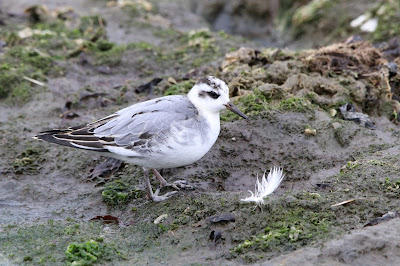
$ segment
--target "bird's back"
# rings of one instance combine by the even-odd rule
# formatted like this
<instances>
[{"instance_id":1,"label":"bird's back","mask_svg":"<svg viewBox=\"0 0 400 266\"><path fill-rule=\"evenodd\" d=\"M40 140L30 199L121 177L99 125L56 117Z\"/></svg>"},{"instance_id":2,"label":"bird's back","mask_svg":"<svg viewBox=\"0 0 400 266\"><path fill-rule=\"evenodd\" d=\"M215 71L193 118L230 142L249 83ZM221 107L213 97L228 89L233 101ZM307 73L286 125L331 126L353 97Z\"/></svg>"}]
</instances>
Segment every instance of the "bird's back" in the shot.
<instances>
[{"instance_id":1,"label":"bird's back","mask_svg":"<svg viewBox=\"0 0 400 266\"><path fill-rule=\"evenodd\" d=\"M130 163L151 168L170 168L189 164L201 158L213 145L219 133L219 128L210 129L210 123L202 116L198 112L186 96L167 96L132 105L104 118L83 126L70 128L63 130L53 130L40 133L36 138L67 146L100 152L106 156L121 159Z\"/></svg>"}]
</instances>

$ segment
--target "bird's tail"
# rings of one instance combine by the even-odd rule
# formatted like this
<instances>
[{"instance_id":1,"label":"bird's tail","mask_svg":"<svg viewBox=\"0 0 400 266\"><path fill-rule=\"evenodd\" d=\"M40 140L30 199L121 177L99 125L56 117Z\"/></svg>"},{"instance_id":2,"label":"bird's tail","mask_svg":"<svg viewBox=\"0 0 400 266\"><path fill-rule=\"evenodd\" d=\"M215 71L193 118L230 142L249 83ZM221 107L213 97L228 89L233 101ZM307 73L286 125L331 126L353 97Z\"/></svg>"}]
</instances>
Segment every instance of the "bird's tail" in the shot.
<instances>
[{"instance_id":1,"label":"bird's tail","mask_svg":"<svg viewBox=\"0 0 400 266\"><path fill-rule=\"evenodd\" d=\"M55 129L41 132L37 135L32 138L42 140L49 142L70 147L101 152L107 152L108 150L103 145L100 141L99 137L95 136L91 127L85 125L83 126L73 127L65 129Z\"/></svg>"}]
</instances>

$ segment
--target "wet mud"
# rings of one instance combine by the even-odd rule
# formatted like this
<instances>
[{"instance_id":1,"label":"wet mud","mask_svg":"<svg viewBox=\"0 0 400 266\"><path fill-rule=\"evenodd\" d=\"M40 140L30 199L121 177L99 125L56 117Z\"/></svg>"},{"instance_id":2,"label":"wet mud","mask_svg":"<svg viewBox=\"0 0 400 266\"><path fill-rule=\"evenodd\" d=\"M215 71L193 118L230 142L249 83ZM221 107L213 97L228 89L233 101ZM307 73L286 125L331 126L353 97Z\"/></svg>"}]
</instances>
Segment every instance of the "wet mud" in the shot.
<instances>
[{"instance_id":1,"label":"wet mud","mask_svg":"<svg viewBox=\"0 0 400 266\"><path fill-rule=\"evenodd\" d=\"M159 265L163 264L238 265L257 263L272 265L290 265L301 262L322 265L360 264L369 265L380 262L394 265L398 259L395 230L400 225L397 216L368 227L363 226L390 212L399 212L400 179L398 173L400 162L398 114L400 105L397 99L399 72L388 67L390 62L399 62L399 58L366 41L337 43L316 50L298 51L260 47L255 49L258 44L240 37L198 28L208 25L205 19L189 12L191 6L181 3L134 1L133 5L120 6L114 1L71 1L72 10L66 20L55 19L53 13L65 4L51 1L46 2L47 11L39 12L40 24L33 24L23 10L31 5L28 0L2 6L2 19L7 23L0 36L9 42L1 50L1 71L9 76L16 75L11 81L0 74L0 146L0 264L10 265L67 264ZM221 133L215 145L201 160L189 166L162 170L161 174L169 181L186 180L193 187L181 190L173 197L163 202L147 201L141 168L133 165L108 163L115 168L107 172L97 166L105 160L99 155L37 141L30 138L40 131L88 123L134 103L165 95L186 93L198 78L209 74L216 75L227 82L233 102L251 118L251 124L224 111L221 115ZM282 167L286 176L281 186L261 206L242 202L254 188L256 178L275 166ZM359 112L368 115L374 125L373 129L346 119L340 114L340 107L350 101ZM18 37L13 36L27 27L38 30L61 31L61 35ZM46 85L29 82L20 76L27 76ZM102 22L84 17L99 14ZM153 186L158 188L158 183L152 179ZM13 83L12 89L3 85Z\"/></svg>"}]
</instances>

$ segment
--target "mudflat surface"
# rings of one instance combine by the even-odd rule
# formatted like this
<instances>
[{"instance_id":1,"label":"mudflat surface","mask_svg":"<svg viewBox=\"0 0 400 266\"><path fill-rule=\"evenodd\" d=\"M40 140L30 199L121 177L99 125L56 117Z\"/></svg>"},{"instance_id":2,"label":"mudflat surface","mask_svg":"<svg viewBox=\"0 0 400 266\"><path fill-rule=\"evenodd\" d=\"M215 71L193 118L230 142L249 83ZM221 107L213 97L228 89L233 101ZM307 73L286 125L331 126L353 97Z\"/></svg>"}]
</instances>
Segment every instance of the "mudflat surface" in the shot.
<instances>
[{"instance_id":1,"label":"mudflat surface","mask_svg":"<svg viewBox=\"0 0 400 266\"><path fill-rule=\"evenodd\" d=\"M13 45L3 46L0 56L5 60L1 70L9 76L16 69L25 69L19 62L33 67L18 74L31 76L45 85L39 86L17 77L14 86L0 102L0 265L92 263L120 265L193 265L240 265L244 264L289 265L302 263L306 265L395 265L399 259L398 232L400 130L397 122L398 102L388 94L385 65L389 59L385 53L366 42L352 46L343 43L303 53L265 48L244 38L203 29L209 25L204 18L191 12L191 5L185 1L164 1L158 2L134 1L133 5L123 5L122 1L42 1L48 10L38 12L43 20L35 26L23 10L32 5L31 1L3 1L1 6L3 22L2 37L10 43L11 33L18 33L27 28L55 31L54 21L60 23L53 13L65 6L71 7L57 32L45 37L21 37ZM220 137L210 151L199 161L189 166L162 170L162 174L169 182L185 179L193 188L181 190L172 198L160 203L147 201L141 168L123 163L118 171L98 177L91 175L94 168L105 160L101 156L30 139L39 131L88 123L135 103L164 95L185 93L203 75L216 75L228 83L233 102L252 118L251 125L223 111ZM275 166L282 167L286 177L283 183L261 206L242 202L254 188L256 178ZM351 101L358 111L368 115L376 128L372 129L342 118L339 107ZM135 89L155 78L163 78L151 91L136 93ZM95 255L96 259L77 252L70 256L65 253L73 246ZM51 58L50 70L32 60L38 57ZM85 17L99 14L104 23L97 18L84 27ZM113 217L111 223L91 219L107 215ZM222 221L214 223L206 219L221 214ZM351 65L347 65L349 49L355 55ZM395 86L396 78L390 77L387 81ZM96 248L84 247L93 241ZM100 34L99 40L93 38L93 32ZM153 188L159 184L152 179Z\"/></svg>"}]
</instances>

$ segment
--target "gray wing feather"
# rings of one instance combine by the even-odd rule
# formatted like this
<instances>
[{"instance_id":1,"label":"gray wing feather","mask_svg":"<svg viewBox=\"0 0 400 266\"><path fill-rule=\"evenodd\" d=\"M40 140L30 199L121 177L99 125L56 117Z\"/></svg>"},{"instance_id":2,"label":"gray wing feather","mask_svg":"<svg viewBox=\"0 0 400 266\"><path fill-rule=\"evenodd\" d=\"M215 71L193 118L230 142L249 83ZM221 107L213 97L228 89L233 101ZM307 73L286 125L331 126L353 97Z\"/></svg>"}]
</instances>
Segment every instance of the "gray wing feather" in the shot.
<instances>
[{"instance_id":1,"label":"gray wing feather","mask_svg":"<svg viewBox=\"0 0 400 266\"><path fill-rule=\"evenodd\" d=\"M160 140L165 140L167 137L166 133L174 123L184 120L190 120L197 117L197 112L195 108L185 96L168 96L155 99L130 106L117 112L115 118L96 128L94 131L95 136L102 137L113 137L116 144L120 146L135 145L135 143L142 143L148 140L154 136Z\"/></svg>"}]
</instances>

